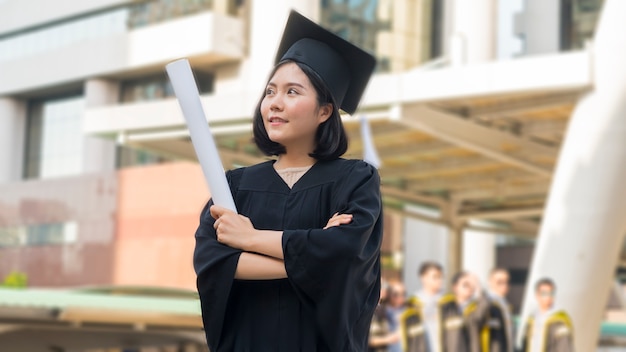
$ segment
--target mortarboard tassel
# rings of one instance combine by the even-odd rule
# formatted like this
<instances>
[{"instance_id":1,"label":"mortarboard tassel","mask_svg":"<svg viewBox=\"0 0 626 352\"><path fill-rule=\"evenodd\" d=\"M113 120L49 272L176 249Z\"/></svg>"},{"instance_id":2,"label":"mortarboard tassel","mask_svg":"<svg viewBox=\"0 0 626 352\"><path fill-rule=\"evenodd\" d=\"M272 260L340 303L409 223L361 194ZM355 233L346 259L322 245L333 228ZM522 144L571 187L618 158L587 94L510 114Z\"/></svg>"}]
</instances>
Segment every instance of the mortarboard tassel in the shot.
<instances>
[{"instance_id":1,"label":"mortarboard tassel","mask_svg":"<svg viewBox=\"0 0 626 352\"><path fill-rule=\"evenodd\" d=\"M381 166L381 162L375 147L368 119L363 114L360 117L361 132L361 136L363 145L363 160L378 169Z\"/></svg>"}]
</instances>

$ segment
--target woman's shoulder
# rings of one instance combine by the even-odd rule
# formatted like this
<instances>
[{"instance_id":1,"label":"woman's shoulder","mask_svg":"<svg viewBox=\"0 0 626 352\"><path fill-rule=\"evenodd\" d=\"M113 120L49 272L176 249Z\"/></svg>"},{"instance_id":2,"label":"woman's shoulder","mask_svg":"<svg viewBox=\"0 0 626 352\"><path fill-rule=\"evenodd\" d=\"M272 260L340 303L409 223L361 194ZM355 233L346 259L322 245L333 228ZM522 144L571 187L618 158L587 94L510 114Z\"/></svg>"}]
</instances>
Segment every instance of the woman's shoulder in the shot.
<instances>
[{"instance_id":1,"label":"woman's shoulder","mask_svg":"<svg viewBox=\"0 0 626 352\"><path fill-rule=\"evenodd\" d=\"M270 168L274 161L273 160L270 160L256 164L248 166L241 167L233 169L227 171L227 174L239 176L243 174L244 173L254 173L268 170Z\"/></svg>"},{"instance_id":2,"label":"woman's shoulder","mask_svg":"<svg viewBox=\"0 0 626 352\"><path fill-rule=\"evenodd\" d=\"M238 189L242 181L251 176L253 177L258 177L264 173L271 171L273 161L269 160L261 163L249 166L241 167L229 170L226 173L226 177L232 189Z\"/></svg>"},{"instance_id":3,"label":"woman's shoulder","mask_svg":"<svg viewBox=\"0 0 626 352\"><path fill-rule=\"evenodd\" d=\"M329 163L329 166L340 169L347 172L362 173L371 175L373 174L377 174L376 168L370 164L362 160L358 159L349 159L339 158L325 163Z\"/></svg>"},{"instance_id":4,"label":"woman's shoulder","mask_svg":"<svg viewBox=\"0 0 626 352\"><path fill-rule=\"evenodd\" d=\"M325 175L334 183L336 188L348 190L353 189L367 183L374 185L380 184L380 178L376 168L369 164L361 160L351 159L341 159L323 162L324 164L318 169L320 174Z\"/></svg>"}]
</instances>

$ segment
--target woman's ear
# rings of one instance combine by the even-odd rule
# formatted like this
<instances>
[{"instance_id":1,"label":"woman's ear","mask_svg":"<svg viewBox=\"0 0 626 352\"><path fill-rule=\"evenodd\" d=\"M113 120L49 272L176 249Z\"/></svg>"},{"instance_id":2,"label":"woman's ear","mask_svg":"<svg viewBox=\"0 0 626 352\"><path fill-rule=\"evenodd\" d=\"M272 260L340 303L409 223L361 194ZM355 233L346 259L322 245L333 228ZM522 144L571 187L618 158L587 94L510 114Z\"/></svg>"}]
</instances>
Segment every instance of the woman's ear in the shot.
<instances>
[{"instance_id":1,"label":"woman's ear","mask_svg":"<svg viewBox=\"0 0 626 352\"><path fill-rule=\"evenodd\" d=\"M321 106L318 112L318 116L319 122L320 124L325 122L329 119L333 112L333 105L329 103L328 103Z\"/></svg>"}]
</instances>

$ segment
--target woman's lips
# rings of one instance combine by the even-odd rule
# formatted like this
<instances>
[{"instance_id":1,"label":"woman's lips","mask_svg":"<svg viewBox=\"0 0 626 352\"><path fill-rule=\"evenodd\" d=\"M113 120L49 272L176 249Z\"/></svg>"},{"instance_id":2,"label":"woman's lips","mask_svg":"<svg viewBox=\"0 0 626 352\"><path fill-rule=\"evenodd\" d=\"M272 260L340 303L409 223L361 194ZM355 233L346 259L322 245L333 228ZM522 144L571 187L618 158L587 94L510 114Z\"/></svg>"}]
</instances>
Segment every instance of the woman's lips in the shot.
<instances>
[{"instance_id":1,"label":"woman's lips","mask_svg":"<svg viewBox=\"0 0 626 352\"><path fill-rule=\"evenodd\" d=\"M272 126L276 126L284 124L288 122L288 121L279 117L270 117L269 120L270 125Z\"/></svg>"}]
</instances>

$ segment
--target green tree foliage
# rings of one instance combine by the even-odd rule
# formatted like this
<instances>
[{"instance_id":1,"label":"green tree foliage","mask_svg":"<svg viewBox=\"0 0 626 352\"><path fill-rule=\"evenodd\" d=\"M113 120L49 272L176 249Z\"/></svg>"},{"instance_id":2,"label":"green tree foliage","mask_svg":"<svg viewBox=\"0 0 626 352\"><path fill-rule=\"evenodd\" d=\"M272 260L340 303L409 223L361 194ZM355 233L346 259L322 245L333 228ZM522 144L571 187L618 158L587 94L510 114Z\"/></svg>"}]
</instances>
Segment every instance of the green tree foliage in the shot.
<instances>
[{"instance_id":1,"label":"green tree foliage","mask_svg":"<svg viewBox=\"0 0 626 352\"><path fill-rule=\"evenodd\" d=\"M27 275L24 273L16 271L13 271L7 275L4 279L1 285L1 286L5 287L20 288L25 288L27 285Z\"/></svg>"}]
</instances>

